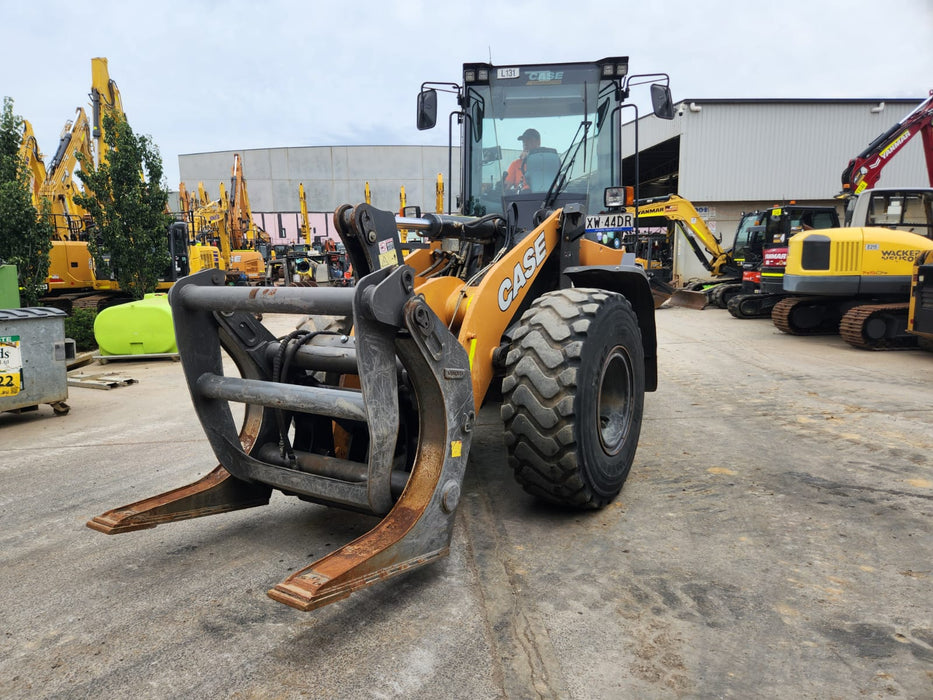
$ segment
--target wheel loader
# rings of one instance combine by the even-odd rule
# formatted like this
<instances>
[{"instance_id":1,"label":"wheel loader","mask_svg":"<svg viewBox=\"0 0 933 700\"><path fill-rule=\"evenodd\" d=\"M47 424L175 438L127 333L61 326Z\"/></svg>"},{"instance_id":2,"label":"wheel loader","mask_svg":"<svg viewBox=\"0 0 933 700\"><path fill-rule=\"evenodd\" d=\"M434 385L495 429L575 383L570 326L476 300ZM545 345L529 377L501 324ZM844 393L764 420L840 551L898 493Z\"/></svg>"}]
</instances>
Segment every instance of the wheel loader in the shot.
<instances>
[{"instance_id":1,"label":"wheel loader","mask_svg":"<svg viewBox=\"0 0 933 700\"><path fill-rule=\"evenodd\" d=\"M460 108L452 116L463 123L461 212L400 217L369 204L340 206L333 218L358 281L351 287L228 287L221 271L205 271L179 281L170 292L179 354L196 412L220 464L211 473L190 485L104 513L87 525L113 535L173 521L263 505L275 490L314 503L381 516L372 531L296 572L268 591L272 599L305 611L345 598L361 588L447 555L478 411L485 401L499 401L509 463L523 489L544 501L586 510L605 506L619 493L632 465L641 428L644 394L658 385L654 308L647 276L632 254L586 237L586 215L591 194L599 210L620 193L619 105L628 93L627 58L599 62L524 66L464 65L464 85L454 86ZM508 193L500 185L520 134L530 125L551 137L560 160L549 181ZM309 315L316 322L277 338L258 319L277 313ZM424 86L417 102L420 128L436 122L437 90ZM416 231L425 243L403 259L399 230ZM663 84L653 91L658 116L671 117L669 89ZM231 402L245 407L239 425L232 416ZM225 355L238 370L225 374Z\"/></svg>"}]
</instances>

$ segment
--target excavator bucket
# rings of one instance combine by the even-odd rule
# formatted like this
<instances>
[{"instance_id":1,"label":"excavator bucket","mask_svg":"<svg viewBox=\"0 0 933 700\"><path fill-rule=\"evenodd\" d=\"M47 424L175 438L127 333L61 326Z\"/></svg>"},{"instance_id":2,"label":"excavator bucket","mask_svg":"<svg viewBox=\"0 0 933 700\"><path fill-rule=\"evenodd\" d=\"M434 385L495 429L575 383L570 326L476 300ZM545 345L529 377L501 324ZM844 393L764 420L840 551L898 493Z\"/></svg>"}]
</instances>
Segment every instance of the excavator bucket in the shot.
<instances>
[{"instance_id":1,"label":"excavator bucket","mask_svg":"<svg viewBox=\"0 0 933 700\"><path fill-rule=\"evenodd\" d=\"M474 421L474 405L468 354L422 298L414 294L414 273L408 266L393 266L367 274L355 287L225 287L224 272L211 269L182 279L170 292L178 349L195 410L221 465L193 484L107 512L89 521L88 527L111 535L174 521L267 504L274 489L316 503L383 517L370 532L295 573L268 592L273 599L305 611L345 598L357 589L447 555ZM277 339L257 318L277 313L332 316L352 321L353 333L298 330ZM244 405L242 424L238 428L230 403Z\"/></svg>"}]
</instances>

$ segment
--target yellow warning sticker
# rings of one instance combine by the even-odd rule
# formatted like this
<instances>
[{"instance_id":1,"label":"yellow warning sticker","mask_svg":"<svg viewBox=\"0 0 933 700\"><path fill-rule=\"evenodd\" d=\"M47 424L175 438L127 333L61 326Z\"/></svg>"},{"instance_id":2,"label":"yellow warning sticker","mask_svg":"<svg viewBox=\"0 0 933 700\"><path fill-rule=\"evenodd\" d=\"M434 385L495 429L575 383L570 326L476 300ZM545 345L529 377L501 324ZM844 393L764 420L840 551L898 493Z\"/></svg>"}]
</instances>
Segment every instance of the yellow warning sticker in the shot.
<instances>
[{"instance_id":1,"label":"yellow warning sticker","mask_svg":"<svg viewBox=\"0 0 933 700\"><path fill-rule=\"evenodd\" d=\"M0 336L0 396L10 396L18 394L22 389L22 357L20 345L20 336Z\"/></svg>"},{"instance_id":2,"label":"yellow warning sticker","mask_svg":"<svg viewBox=\"0 0 933 700\"><path fill-rule=\"evenodd\" d=\"M380 268L385 268L390 267L397 264L397 256L394 249L389 251L385 252L379 254L379 258Z\"/></svg>"},{"instance_id":3,"label":"yellow warning sticker","mask_svg":"<svg viewBox=\"0 0 933 700\"><path fill-rule=\"evenodd\" d=\"M451 441L451 456L456 458L461 456L462 452L462 441Z\"/></svg>"},{"instance_id":4,"label":"yellow warning sticker","mask_svg":"<svg viewBox=\"0 0 933 700\"><path fill-rule=\"evenodd\" d=\"M18 373L0 373L0 396L12 396L18 394L22 390L21 379L21 373L17 372Z\"/></svg>"}]
</instances>

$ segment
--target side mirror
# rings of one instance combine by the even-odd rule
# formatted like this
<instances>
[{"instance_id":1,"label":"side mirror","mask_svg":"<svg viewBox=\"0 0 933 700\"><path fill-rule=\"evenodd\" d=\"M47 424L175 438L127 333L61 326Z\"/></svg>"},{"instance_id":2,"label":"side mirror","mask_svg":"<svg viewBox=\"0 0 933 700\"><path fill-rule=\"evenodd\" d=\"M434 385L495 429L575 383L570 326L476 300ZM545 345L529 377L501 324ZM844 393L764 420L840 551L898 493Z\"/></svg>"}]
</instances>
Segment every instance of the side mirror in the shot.
<instances>
[{"instance_id":1,"label":"side mirror","mask_svg":"<svg viewBox=\"0 0 933 700\"><path fill-rule=\"evenodd\" d=\"M435 89L432 88L419 92L417 102L417 126L418 130L425 130L433 128L436 124L437 112L437 93Z\"/></svg>"},{"instance_id":2,"label":"side mirror","mask_svg":"<svg viewBox=\"0 0 933 700\"><path fill-rule=\"evenodd\" d=\"M668 86L659 84L652 84L650 88L652 103L655 116L662 119L671 120L674 118L673 102L670 90Z\"/></svg>"}]
</instances>

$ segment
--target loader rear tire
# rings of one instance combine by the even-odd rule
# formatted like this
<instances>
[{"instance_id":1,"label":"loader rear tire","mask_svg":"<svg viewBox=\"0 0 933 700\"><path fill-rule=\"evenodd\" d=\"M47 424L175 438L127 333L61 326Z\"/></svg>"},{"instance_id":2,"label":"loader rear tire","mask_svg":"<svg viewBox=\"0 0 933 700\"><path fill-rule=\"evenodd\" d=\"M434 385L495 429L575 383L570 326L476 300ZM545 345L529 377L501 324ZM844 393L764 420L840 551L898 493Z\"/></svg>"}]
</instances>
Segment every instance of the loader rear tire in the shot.
<instances>
[{"instance_id":1,"label":"loader rear tire","mask_svg":"<svg viewBox=\"0 0 933 700\"><path fill-rule=\"evenodd\" d=\"M614 500L628 475L639 439L644 399L644 354L638 320L628 301L622 295L597 289L574 288L550 292L537 299L521 318L507 355L501 411L510 464L517 480L526 491L548 502L579 508L599 508Z\"/></svg>"}]
</instances>

